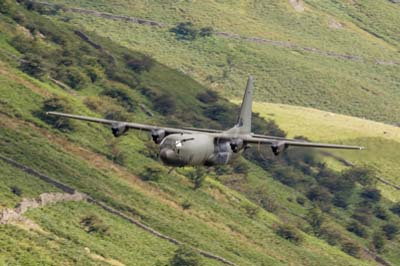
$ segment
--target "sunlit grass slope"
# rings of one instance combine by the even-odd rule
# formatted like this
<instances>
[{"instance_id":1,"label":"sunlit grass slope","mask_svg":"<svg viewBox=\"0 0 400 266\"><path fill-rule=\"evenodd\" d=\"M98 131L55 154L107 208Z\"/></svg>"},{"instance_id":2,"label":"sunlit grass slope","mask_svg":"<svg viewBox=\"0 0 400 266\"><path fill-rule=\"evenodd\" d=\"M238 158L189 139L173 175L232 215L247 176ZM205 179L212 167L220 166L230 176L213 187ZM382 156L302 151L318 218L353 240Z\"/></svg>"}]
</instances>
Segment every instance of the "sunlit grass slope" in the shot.
<instances>
[{"instance_id":1,"label":"sunlit grass slope","mask_svg":"<svg viewBox=\"0 0 400 266\"><path fill-rule=\"evenodd\" d=\"M145 52L165 64L186 73L201 83L214 88L229 97L241 95L246 76L252 74L259 80L257 96L260 101L300 105L392 123L397 123L400 110L399 78L398 73L400 66L390 64L391 61L400 61L398 52L399 46L395 25L400 24L400 6L384 0L356 2L348 1L333 2L329 1L306 1L304 12L299 13L294 10L287 1L156 1L75 1L53 0L54 3L62 3L66 5L154 20L167 23L167 28L156 28L78 14L62 13L61 17L69 17L72 23L82 28L110 38L124 46ZM300 50L221 38L216 36L188 41L177 40L169 30L178 22L192 21L197 27L211 26L217 31L232 32L244 36L265 38L338 53L360 56L365 59L361 62L324 56ZM332 23L339 23L342 28L331 28ZM389 64L376 64L381 59Z\"/></svg>"},{"instance_id":2,"label":"sunlit grass slope","mask_svg":"<svg viewBox=\"0 0 400 266\"><path fill-rule=\"evenodd\" d=\"M400 184L400 177L399 173L400 167L399 161L400 155L400 127L393 126L368 120L322 111L316 109L278 104L256 102L253 107L255 112L259 112L263 117L273 119L287 132L289 137L304 136L314 141L319 141L356 144L367 148L360 152L334 152L353 163L372 166L381 173L384 178L398 185ZM400 200L400 192L385 185L381 184L380 186L387 196L394 200Z\"/></svg>"}]
</instances>

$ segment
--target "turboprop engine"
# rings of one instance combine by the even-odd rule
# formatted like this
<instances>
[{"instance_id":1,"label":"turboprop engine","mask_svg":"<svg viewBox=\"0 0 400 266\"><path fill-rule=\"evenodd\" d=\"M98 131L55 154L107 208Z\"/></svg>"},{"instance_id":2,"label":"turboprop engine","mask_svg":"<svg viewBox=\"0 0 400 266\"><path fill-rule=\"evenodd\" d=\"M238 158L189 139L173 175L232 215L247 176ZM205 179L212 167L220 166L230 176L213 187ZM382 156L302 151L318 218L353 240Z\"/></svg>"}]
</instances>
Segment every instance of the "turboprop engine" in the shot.
<instances>
[{"instance_id":1,"label":"turboprop engine","mask_svg":"<svg viewBox=\"0 0 400 266\"><path fill-rule=\"evenodd\" d=\"M160 129L155 129L151 131L151 136L153 140L156 144L160 144L165 137L166 136L166 132L164 130Z\"/></svg>"},{"instance_id":2,"label":"turboprop engine","mask_svg":"<svg viewBox=\"0 0 400 266\"><path fill-rule=\"evenodd\" d=\"M230 144L231 150L235 153L236 153L243 149L244 147L244 143L243 139L237 138L230 140Z\"/></svg>"},{"instance_id":3,"label":"turboprop engine","mask_svg":"<svg viewBox=\"0 0 400 266\"><path fill-rule=\"evenodd\" d=\"M112 124L111 131L112 129L112 134L116 137L118 137L122 135L128 131L128 129L124 123L118 123L116 124Z\"/></svg>"},{"instance_id":4,"label":"turboprop engine","mask_svg":"<svg viewBox=\"0 0 400 266\"><path fill-rule=\"evenodd\" d=\"M272 152L273 152L275 156L276 154L276 156L280 154L288 148L288 146L285 142L279 141L278 141L272 144L271 145Z\"/></svg>"}]
</instances>

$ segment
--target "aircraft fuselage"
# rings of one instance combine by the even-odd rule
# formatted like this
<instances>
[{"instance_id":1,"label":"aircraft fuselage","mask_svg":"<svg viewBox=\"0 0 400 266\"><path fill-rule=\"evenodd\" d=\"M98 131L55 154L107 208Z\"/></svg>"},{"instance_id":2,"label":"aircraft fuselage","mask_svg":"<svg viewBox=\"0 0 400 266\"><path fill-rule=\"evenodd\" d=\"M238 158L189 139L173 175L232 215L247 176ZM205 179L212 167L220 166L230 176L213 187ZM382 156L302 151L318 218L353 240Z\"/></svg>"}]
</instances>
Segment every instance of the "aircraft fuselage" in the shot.
<instances>
[{"instance_id":1,"label":"aircraft fuselage","mask_svg":"<svg viewBox=\"0 0 400 266\"><path fill-rule=\"evenodd\" d=\"M188 166L194 166L205 165L209 166L216 165L227 164L240 155L240 152L234 152L231 147L229 141L224 141L216 139L214 136L207 134L172 134L165 137L160 144L160 157L164 164L177 167Z\"/></svg>"}]
</instances>

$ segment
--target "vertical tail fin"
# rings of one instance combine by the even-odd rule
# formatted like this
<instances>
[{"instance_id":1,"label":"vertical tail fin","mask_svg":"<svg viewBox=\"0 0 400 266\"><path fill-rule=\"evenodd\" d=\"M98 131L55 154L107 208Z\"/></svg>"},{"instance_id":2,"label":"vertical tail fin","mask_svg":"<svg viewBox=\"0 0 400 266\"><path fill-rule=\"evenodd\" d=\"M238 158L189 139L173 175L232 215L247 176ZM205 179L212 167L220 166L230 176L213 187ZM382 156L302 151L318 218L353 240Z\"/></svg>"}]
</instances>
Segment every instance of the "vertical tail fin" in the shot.
<instances>
[{"instance_id":1,"label":"vertical tail fin","mask_svg":"<svg viewBox=\"0 0 400 266\"><path fill-rule=\"evenodd\" d=\"M243 97L242 103L239 116L237 122L236 127L240 129L240 133L247 134L247 133L251 133L251 128L252 106L253 84L253 77L249 76L245 93Z\"/></svg>"}]
</instances>

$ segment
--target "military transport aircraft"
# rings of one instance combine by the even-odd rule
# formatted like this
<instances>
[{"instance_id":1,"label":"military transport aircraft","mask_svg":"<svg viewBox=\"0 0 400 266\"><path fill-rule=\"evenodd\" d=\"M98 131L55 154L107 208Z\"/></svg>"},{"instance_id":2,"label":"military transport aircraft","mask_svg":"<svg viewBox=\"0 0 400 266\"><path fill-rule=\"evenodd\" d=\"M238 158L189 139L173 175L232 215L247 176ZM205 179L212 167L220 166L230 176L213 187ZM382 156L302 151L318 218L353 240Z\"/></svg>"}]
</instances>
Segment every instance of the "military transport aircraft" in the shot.
<instances>
[{"instance_id":1,"label":"military transport aircraft","mask_svg":"<svg viewBox=\"0 0 400 266\"><path fill-rule=\"evenodd\" d=\"M49 112L46 114L110 125L112 132L115 137L119 137L131 129L141 130L150 132L154 142L160 146L160 157L164 164L176 167L205 165L209 166L221 164L227 164L236 158L248 147L252 144L261 145L269 145L276 156L289 147L329 148L338 149L363 150L363 147L332 144L316 143L263 135L253 134L251 130L252 103L253 85L253 78L249 77L246 90L243 99L237 123L230 129L223 131L208 129L184 128L174 128L119 121L110 120L55 112Z\"/></svg>"}]
</instances>

